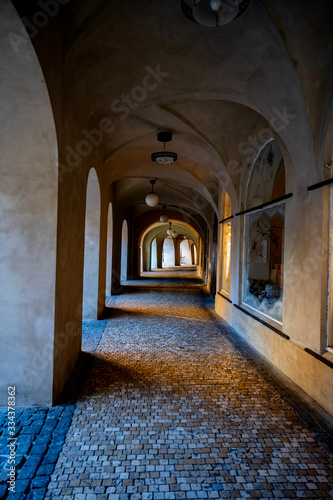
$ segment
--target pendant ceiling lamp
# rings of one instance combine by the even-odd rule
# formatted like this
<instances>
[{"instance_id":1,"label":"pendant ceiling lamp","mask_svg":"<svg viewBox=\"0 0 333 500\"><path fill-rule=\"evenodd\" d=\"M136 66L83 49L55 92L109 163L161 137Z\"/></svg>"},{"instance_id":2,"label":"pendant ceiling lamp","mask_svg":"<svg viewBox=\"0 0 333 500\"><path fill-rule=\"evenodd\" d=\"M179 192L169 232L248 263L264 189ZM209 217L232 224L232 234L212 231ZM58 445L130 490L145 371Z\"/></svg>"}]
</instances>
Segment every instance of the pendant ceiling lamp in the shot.
<instances>
[{"instance_id":1,"label":"pendant ceiling lamp","mask_svg":"<svg viewBox=\"0 0 333 500\"><path fill-rule=\"evenodd\" d=\"M167 214L165 213L166 205L163 205L163 213L160 217L160 221L163 223L169 222L168 221L169 219Z\"/></svg>"},{"instance_id":2,"label":"pendant ceiling lamp","mask_svg":"<svg viewBox=\"0 0 333 500\"><path fill-rule=\"evenodd\" d=\"M150 207L154 207L159 203L159 199L157 194L154 191L154 185L156 182L156 180L150 180L151 186L152 184L152 189L150 193L148 194L147 195L145 199L146 204Z\"/></svg>"},{"instance_id":3,"label":"pendant ceiling lamp","mask_svg":"<svg viewBox=\"0 0 333 500\"><path fill-rule=\"evenodd\" d=\"M172 236L173 235L172 224L173 223L169 222L169 229L167 231L168 236Z\"/></svg>"},{"instance_id":4,"label":"pendant ceiling lamp","mask_svg":"<svg viewBox=\"0 0 333 500\"><path fill-rule=\"evenodd\" d=\"M177 154L173 152L165 150L165 144L166 142L170 142L172 139L172 133L170 132L161 132L157 134L157 140L164 143L164 149L161 151L152 154L151 157L152 161L155 161L156 163L165 165L170 164L177 160Z\"/></svg>"},{"instance_id":5,"label":"pendant ceiling lamp","mask_svg":"<svg viewBox=\"0 0 333 500\"><path fill-rule=\"evenodd\" d=\"M181 0L181 4L182 10L185 16L192 21L207 27L217 27L225 25L242 15L250 4L250 0Z\"/></svg>"}]
</instances>

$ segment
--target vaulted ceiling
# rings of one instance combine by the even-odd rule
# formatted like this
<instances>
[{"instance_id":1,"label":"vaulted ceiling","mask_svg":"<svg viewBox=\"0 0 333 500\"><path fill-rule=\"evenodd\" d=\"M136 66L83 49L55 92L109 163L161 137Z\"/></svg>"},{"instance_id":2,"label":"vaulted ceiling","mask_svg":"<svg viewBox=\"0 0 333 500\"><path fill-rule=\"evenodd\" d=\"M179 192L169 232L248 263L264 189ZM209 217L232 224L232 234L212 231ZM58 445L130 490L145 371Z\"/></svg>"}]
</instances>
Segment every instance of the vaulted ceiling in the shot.
<instances>
[{"instance_id":1,"label":"vaulted ceiling","mask_svg":"<svg viewBox=\"0 0 333 500\"><path fill-rule=\"evenodd\" d=\"M301 161L300 144L305 144L318 163L322 154L322 138L326 134L333 103L328 93L332 85L332 68L331 1L252 0L245 14L228 25L218 28L205 28L186 19L181 11L180 0L143 0L139 2L132 0L70 0L53 20L54 28L43 29L34 40L50 90L52 103L59 101L59 89L66 89L66 100L80 110L79 127L88 130L98 127L102 120L109 119L113 125L112 133L104 134L100 147L104 161L104 180L113 191L116 202L120 208L130 208L135 216L150 210L144 203L144 197L150 189L149 178L157 178L156 189L163 203L177 206L199 216L209 224L218 213L218 195L221 187L226 184L233 199L238 199L245 159L244 145L262 127L268 127L287 112L293 121L293 126L273 131L284 153L288 153L294 163ZM156 133L163 130L173 131L173 140L169 148L178 153L178 161L170 166L159 166L151 161L150 155L162 146L156 141ZM37 3L18 1L14 3L23 15L32 16ZM63 83L54 85L56 74L52 69L53 55ZM58 41L55 32L61 40L63 64L60 72ZM143 85L148 82L151 88L142 93ZM153 70L162 73L154 81Z\"/></svg>"}]
</instances>

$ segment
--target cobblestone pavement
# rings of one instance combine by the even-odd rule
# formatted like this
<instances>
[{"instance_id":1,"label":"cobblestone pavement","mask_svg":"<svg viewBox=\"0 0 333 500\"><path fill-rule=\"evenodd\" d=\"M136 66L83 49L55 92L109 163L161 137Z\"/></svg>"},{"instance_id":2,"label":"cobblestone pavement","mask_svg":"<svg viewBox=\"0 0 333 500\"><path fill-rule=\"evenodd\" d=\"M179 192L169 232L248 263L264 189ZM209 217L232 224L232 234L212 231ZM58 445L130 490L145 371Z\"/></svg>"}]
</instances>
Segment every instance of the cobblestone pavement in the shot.
<instances>
[{"instance_id":1,"label":"cobblestone pavement","mask_svg":"<svg viewBox=\"0 0 333 500\"><path fill-rule=\"evenodd\" d=\"M333 498L332 456L319 441L316 434L301 420L260 369L231 342L227 327L216 321L205 304L205 297L199 286L146 287L141 284L126 288L126 294L110 298L108 305L108 317L95 352L91 372L81 392L68 433L46 493L47 498L87 500L112 499L124 500L222 498Z\"/></svg>"},{"instance_id":2,"label":"cobblestone pavement","mask_svg":"<svg viewBox=\"0 0 333 500\"><path fill-rule=\"evenodd\" d=\"M8 441L9 436L8 432L7 409L0 409L0 499L17 500L25 499L30 500L41 500L45 498L48 483L63 446L67 432L71 422L75 408L75 402L60 404L52 408L17 408L15 412L15 434L16 438L15 463L17 474L15 484L15 493L9 492L7 483L10 466L8 459L9 454ZM90 352L96 350L106 325L106 321L93 321L83 323L83 350ZM72 381L68 391L70 395L75 389L75 382Z\"/></svg>"},{"instance_id":3,"label":"cobblestone pavement","mask_svg":"<svg viewBox=\"0 0 333 500\"><path fill-rule=\"evenodd\" d=\"M7 410L1 408L0 417L0 498L12 500L29 499L45 499L46 489L64 443L67 432L70 425L74 410L74 405L60 405L53 408L21 408L16 410L16 448L15 463L17 474L15 485L15 493L9 492L7 483L10 467L8 463L9 450L8 445L8 439Z\"/></svg>"}]
</instances>

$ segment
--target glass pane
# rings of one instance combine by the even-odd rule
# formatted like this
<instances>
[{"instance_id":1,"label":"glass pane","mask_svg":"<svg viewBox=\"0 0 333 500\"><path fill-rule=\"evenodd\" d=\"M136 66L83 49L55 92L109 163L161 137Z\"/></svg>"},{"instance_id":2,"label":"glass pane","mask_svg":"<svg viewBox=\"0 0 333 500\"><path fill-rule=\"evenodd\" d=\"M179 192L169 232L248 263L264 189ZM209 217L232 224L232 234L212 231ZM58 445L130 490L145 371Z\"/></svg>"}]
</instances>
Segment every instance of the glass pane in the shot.
<instances>
[{"instance_id":1,"label":"glass pane","mask_svg":"<svg viewBox=\"0 0 333 500\"><path fill-rule=\"evenodd\" d=\"M222 282L222 288L225 292L230 293L230 275L231 253L231 222L223 224L223 259Z\"/></svg>"},{"instance_id":2,"label":"glass pane","mask_svg":"<svg viewBox=\"0 0 333 500\"><path fill-rule=\"evenodd\" d=\"M252 208L277 198L285 194L285 170L283 158L279 146L275 141L270 141L260 152L252 171L247 194L246 208Z\"/></svg>"},{"instance_id":3,"label":"glass pane","mask_svg":"<svg viewBox=\"0 0 333 500\"><path fill-rule=\"evenodd\" d=\"M228 194L229 193L225 193L224 208L223 217L224 219L230 217L231 215L231 200Z\"/></svg>"},{"instance_id":4,"label":"glass pane","mask_svg":"<svg viewBox=\"0 0 333 500\"><path fill-rule=\"evenodd\" d=\"M252 214L249 214L246 218L246 257L243 288L243 302L277 321L282 322L283 312L283 268L285 205L279 205L279 206Z\"/></svg>"}]
</instances>

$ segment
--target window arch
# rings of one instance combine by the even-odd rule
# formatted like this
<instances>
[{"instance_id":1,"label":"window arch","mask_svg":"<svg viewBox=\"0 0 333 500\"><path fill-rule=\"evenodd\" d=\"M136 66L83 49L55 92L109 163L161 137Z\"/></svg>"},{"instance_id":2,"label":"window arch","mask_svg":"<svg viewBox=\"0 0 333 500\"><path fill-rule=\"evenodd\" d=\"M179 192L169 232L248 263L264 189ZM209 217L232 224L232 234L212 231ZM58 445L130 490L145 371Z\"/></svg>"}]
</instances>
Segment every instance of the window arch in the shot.
<instances>
[{"instance_id":1,"label":"window arch","mask_svg":"<svg viewBox=\"0 0 333 500\"><path fill-rule=\"evenodd\" d=\"M175 265L175 249L174 238L171 236L169 236L164 239L163 245L162 262L162 267L174 267Z\"/></svg>"},{"instance_id":2,"label":"window arch","mask_svg":"<svg viewBox=\"0 0 333 500\"><path fill-rule=\"evenodd\" d=\"M284 160L281 151L277 142L274 140L266 144L259 153L254 163L249 180L246 199L246 209L252 208L280 197L285 194L285 171Z\"/></svg>"},{"instance_id":3,"label":"window arch","mask_svg":"<svg viewBox=\"0 0 333 500\"><path fill-rule=\"evenodd\" d=\"M190 239L186 237L181 241L180 246L180 265L189 266L187 265L192 265L191 242L192 243Z\"/></svg>"},{"instance_id":4,"label":"window arch","mask_svg":"<svg viewBox=\"0 0 333 500\"><path fill-rule=\"evenodd\" d=\"M152 240L151 245L151 264L150 269L157 269L158 265L157 264L158 259L157 252L157 237L156 237Z\"/></svg>"},{"instance_id":5,"label":"window arch","mask_svg":"<svg viewBox=\"0 0 333 500\"><path fill-rule=\"evenodd\" d=\"M254 209L249 213L245 215L245 255L243 279L243 303L282 324L283 314L283 285L284 251L285 203L278 199L285 195L285 170L283 157L280 149L276 141L270 141L259 153L254 164L249 181L246 202L246 209ZM266 208L260 205L271 202L270 206Z\"/></svg>"}]
</instances>

